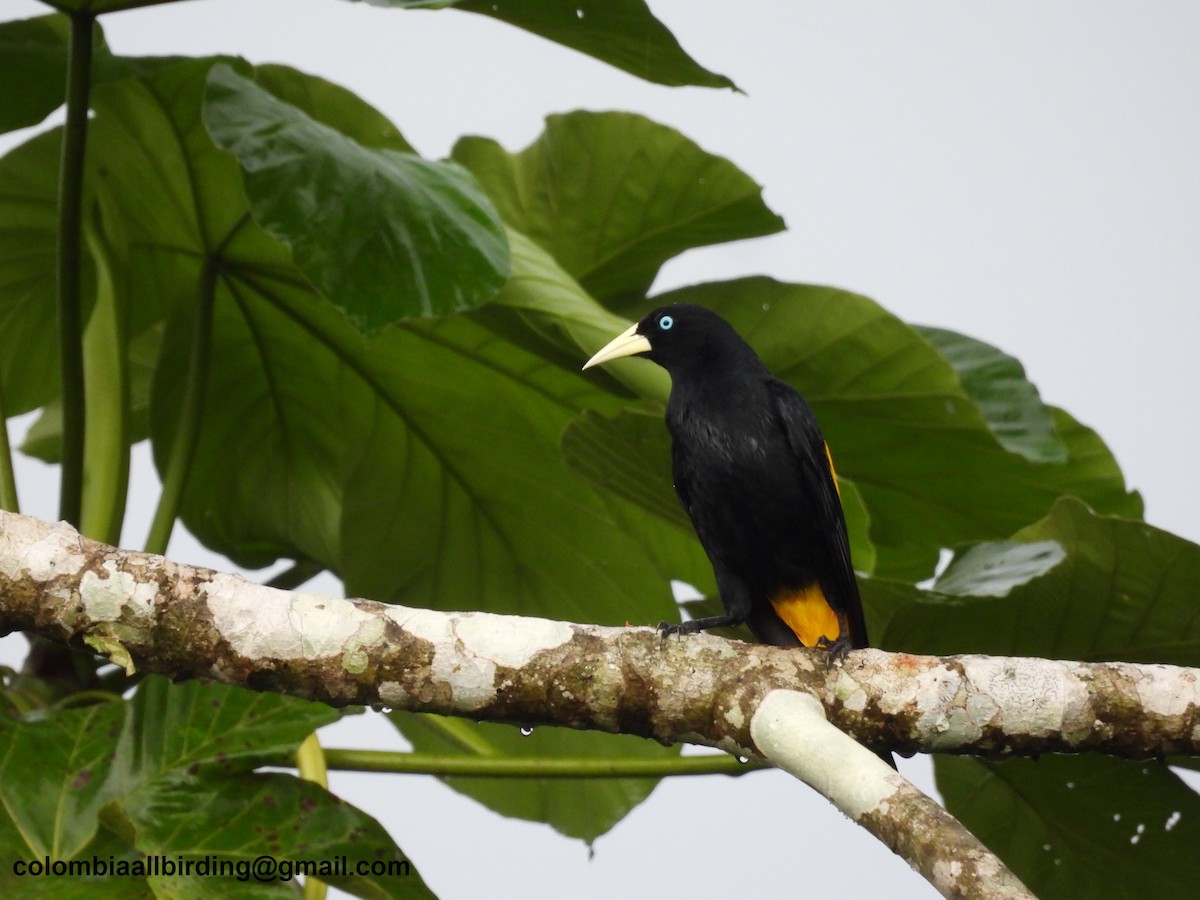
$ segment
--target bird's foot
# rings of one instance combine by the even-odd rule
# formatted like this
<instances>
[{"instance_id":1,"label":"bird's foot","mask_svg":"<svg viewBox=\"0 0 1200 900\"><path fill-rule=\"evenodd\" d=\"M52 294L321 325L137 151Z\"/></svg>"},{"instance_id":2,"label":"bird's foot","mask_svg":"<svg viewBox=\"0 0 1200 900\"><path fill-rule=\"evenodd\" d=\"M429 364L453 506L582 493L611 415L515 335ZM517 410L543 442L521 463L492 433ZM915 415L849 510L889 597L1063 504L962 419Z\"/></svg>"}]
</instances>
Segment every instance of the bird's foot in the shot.
<instances>
[{"instance_id":1,"label":"bird's foot","mask_svg":"<svg viewBox=\"0 0 1200 900\"><path fill-rule=\"evenodd\" d=\"M838 639L832 640L823 635L816 641L816 648L825 649L829 654L828 658L831 665L836 663L843 662L852 648L851 641L846 637L839 637Z\"/></svg>"},{"instance_id":2,"label":"bird's foot","mask_svg":"<svg viewBox=\"0 0 1200 900\"><path fill-rule=\"evenodd\" d=\"M689 621L680 623L671 623L664 621L659 623L657 629L662 635L664 639L673 634L681 636L696 633L700 630L698 624L694 619Z\"/></svg>"}]
</instances>

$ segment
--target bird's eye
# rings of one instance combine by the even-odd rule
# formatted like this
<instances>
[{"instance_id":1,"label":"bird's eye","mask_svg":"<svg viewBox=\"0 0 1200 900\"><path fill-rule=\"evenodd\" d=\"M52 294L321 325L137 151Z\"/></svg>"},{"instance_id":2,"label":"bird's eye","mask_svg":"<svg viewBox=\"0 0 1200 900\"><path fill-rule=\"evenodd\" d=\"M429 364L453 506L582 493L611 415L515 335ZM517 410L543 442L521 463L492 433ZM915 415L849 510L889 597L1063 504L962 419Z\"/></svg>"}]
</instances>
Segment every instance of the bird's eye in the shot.
<instances>
[{"instance_id":1,"label":"bird's eye","mask_svg":"<svg viewBox=\"0 0 1200 900\"><path fill-rule=\"evenodd\" d=\"M673 325L673 317L666 315L659 319L658 324L661 330L669 330Z\"/></svg>"}]
</instances>

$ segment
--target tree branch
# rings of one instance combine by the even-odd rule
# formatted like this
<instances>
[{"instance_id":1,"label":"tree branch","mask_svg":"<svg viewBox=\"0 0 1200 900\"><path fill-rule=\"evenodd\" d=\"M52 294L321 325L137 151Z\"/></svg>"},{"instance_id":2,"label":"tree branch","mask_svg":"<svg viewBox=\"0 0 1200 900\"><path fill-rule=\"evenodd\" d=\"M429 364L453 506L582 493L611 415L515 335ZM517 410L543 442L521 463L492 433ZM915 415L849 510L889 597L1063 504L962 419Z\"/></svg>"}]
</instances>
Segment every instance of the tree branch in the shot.
<instances>
[{"instance_id":1,"label":"tree branch","mask_svg":"<svg viewBox=\"0 0 1200 900\"><path fill-rule=\"evenodd\" d=\"M359 704L529 725L542 723L639 735L665 743L699 743L775 763L808 782L907 859L948 896L976 896L981 883L1019 897L1025 889L947 813L846 736L897 749L1002 755L1090 750L1134 758L1166 754L1200 755L1200 671L1180 667L972 656L937 658L870 650L852 652L842 664L830 665L827 653L741 644L706 634L665 640L651 627L612 628L482 613L449 613L276 590L240 578L90 541L68 527L0 511L0 626L60 640L81 641L121 665L176 677L200 677L342 705Z\"/></svg>"},{"instance_id":2,"label":"tree branch","mask_svg":"<svg viewBox=\"0 0 1200 900\"><path fill-rule=\"evenodd\" d=\"M823 706L811 693L778 689L765 696L751 720L751 736L762 755L809 785L905 859L946 897L1033 898L1032 894L1000 860L936 802L892 771L882 760L827 721Z\"/></svg>"},{"instance_id":3,"label":"tree branch","mask_svg":"<svg viewBox=\"0 0 1200 900\"><path fill-rule=\"evenodd\" d=\"M663 640L652 627L612 628L483 613L452 613L276 590L241 578L91 541L67 526L0 511L0 626L4 631L27 630L58 641L83 642L121 665L176 677L201 677L341 705L360 704L526 724L552 724L640 735L668 744L686 741L755 756L749 720L764 696L778 688L807 691L822 699L831 723L866 743L908 752L954 752L993 756L1092 751L1130 758L1200 754L1200 671L1167 665L1071 662L967 655L940 658L866 650L852 652L843 665L830 666L825 653L745 644L707 635Z\"/></svg>"}]
</instances>

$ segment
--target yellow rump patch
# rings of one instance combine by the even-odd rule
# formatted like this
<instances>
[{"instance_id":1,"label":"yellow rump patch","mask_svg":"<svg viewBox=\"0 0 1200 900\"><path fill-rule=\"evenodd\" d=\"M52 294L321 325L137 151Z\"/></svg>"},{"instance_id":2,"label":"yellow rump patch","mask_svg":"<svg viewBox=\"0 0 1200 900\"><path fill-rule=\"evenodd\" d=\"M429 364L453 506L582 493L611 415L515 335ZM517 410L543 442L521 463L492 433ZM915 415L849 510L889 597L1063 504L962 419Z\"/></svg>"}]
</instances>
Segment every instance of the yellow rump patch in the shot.
<instances>
[{"instance_id":1,"label":"yellow rump patch","mask_svg":"<svg viewBox=\"0 0 1200 900\"><path fill-rule=\"evenodd\" d=\"M840 626L837 615L828 603L819 583L815 583L798 591L781 593L771 600L774 610L806 647L814 647L822 637L835 642L840 636Z\"/></svg>"}]
</instances>

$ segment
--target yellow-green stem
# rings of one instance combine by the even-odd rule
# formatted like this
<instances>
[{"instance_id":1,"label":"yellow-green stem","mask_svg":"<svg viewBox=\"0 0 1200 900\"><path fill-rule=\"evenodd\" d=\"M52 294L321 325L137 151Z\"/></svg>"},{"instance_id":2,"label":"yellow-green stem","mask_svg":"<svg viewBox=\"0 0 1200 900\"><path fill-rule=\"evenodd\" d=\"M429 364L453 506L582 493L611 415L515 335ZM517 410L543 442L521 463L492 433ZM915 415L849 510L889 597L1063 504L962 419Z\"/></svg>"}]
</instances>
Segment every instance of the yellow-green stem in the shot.
<instances>
[{"instance_id":1,"label":"yellow-green stem","mask_svg":"<svg viewBox=\"0 0 1200 900\"><path fill-rule=\"evenodd\" d=\"M732 756L722 755L685 756L656 759L632 758L526 758L466 755L447 755L354 749L326 748L324 752L325 765L332 770L364 771L449 776L473 776L515 778L654 778L720 774L737 776L763 767L755 763L742 763Z\"/></svg>"},{"instance_id":2,"label":"yellow-green stem","mask_svg":"<svg viewBox=\"0 0 1200 900\"><path fill-rule=\"evenodd\" d=\"M130 458L129 420L128 359L122 311L114 278L111 254L97 229L90 223L86 229L87 244L96 267L96 300L83 335L85 378L85 408L84 475L80 530L89 537L115 546L120 543L127 494Z\"/></svg>"},{"instance_id":3,"label":"yellow-green stem","mask_svg":"<svg viewBox=\"0 0 1200 900\"><path fill-rule=\"evenodd\" d=\"M296 752L296 764L301 778L318 784L322 787L328 789L328 780L325 756L316 732L312 732L301 744ZM310 875L305 875L303 894L305 900L325 900L327 889L325 883Z\"/></svg>"},{"instance_id":4,"label":"yellow-green stem","mask_svg":"<svg viewBox=\"0 0 1200 900\"><path fill-rule=\"evenodd\" d=\"M318 784L322 787L328 788L327 768L325 754L315 731L307 736L296 751L296 764L301 778Z\"/></svg>"},{"instance_id":5,"label":"yellow-green stem","mask_svg":"<svg viewBox=\"0 0 1200 900\"><path fill-rule=\"evenodd\" d=\"M11 449L7 427L7 419L5 411L3 384L4 379L0 378L0 509L16 513L20 512Z\"/></svg>"}]
</instances>

